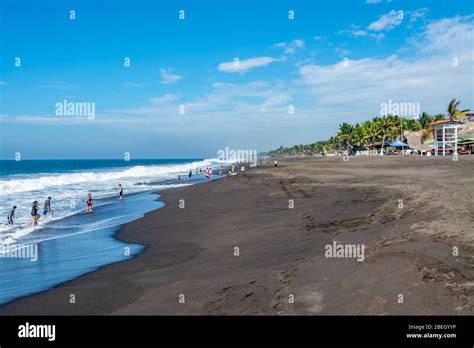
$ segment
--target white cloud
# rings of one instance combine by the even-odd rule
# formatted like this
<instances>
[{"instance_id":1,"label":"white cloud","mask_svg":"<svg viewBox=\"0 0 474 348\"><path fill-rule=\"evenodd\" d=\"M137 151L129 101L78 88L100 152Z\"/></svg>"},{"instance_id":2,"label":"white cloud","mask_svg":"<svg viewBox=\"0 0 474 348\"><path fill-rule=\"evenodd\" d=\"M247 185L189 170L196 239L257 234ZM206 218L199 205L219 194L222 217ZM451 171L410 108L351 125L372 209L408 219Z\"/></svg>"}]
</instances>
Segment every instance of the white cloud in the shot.
<instances>
[{"instance_id":1,"label":"white cloud","mask_svg":"<svg viewBox=\"0 0 474 348\"><path fill-rule=\"evenodd\" d=\"M428 8L421 8L414 11L407 12L410 16L410 25L414 24L415 22L421 18L425 17L428 11Z\"/></svg>"},{"instance_id":2,"label":"white cloud","mask_svg":"<svg viewBox=\"0 0 474 348\"><path fill-rule=\"evenodd\" d=\"M272 46L276 48L280 48L284 49L284 53L287 54L294 54L297 50L302 49L303 49L305 45L304 40L300 39L295 39L289 42L281 42L274 45Z\"/></svg>"},{"instance_id":3,"label":"white cloud","mask_svg":"<svg viewBox=\"0 0 474 348\"><path fill-rule=\"evenodd\" d=\"M259 67L263 67L268 65L274 62L282 61L285 59L283 58L264 57L255 57L244 60L233 61L220 63L217 69L223 72L234 73L244 73L255 68Z\"/></svg>"},{"instance_id":4,"label":"white cloud","mask_svg":"<svg viewBox=\"0 0 474 348\"><path fill-rule=\"evenodd\" d=\"M78 85L74 84L70 84L63 81L54 81L52 82L47 82L43 84L42 83L39 87L49 88L58 89L63 89L61 90L76 88L81 87Z\"/></svg>"},{"instance_id":5,"label":"white cloud","mask_svg":"<svg viewBox=\"0 0 474 348\"><path fill-rule=\"evenodd\" d=\"M126 85L124 86L135 88L140 88L144 86L144 84L142 83L127 82L123 84Z\"/></svg>"},{"instance_id":6,"label":"white cloud","mask_svg":"<svg viewBox=\"0 0 474 348\"><path fill-rule=\"evenodd\" d=\"M122 109L105 109L102 114L105 117L113 118L119 116L120 120L129 119L133 122L138 123L144 120L148 124L149 119L163 118L168 116L175 117L178 113L178 108L181 103L179 100L182 98L180 94L173 94L169 93L164 95L150 98L145 105L134 108Z\"/></svg>"},{"instance_id":7,"label":"white cloud","mask_svg":"<svg viewBox=\"0 0 474 348\"><path fill-rule=\"evenodd\" d=\"M445 18L428 24L424 32L410 40L409 42L425 53L444 52L448 53L452 56L456 55L457 56L464 53L469 52L473 55L474 45L474 15L464 17L458 16L450 18Z\"/></svg>"},{"instance_id":8,"label":"white cloud","mask_svg":"<svg viewBox=\"0 0 474 348\"><path fill-rule=\"evenodd\" d=\"M43 125L47 124L53 126L60 126L67 125L71 126L76 125L109 125L114 127L121 126L129 128L135 125L141 125L147 127L152 125L155 126L157 120L153 118L148 118L124 117L122 114L120 118L116 115L101 113L97 113L95 118L92 120L85 117L77 117L57 116L53 114L47 115L26 115L18 114L16 115L0 114L0 124L36 124Z\"/></svg>"},{"instance_id":9,"label":"white cloud","mask_svg":"<svg viewBox=\"0 0 474 348\"><path fill-rule=\"evenodd\" d=\"M138 118L148 117L158 118L177 117L179 105L184 105L186 115L195 117L206 118L225 117L225 119L249 116L266 115L273 112L284 114L293 97L291 91L288 87L287 83L280 81L269 82L259 81L251 82L240 84L217 82L211 85L211 90L203 96L194 98L187 101L177 94L169 94L149 99L146 105L138 108L130 109L105 110L105 114L111 114L126 116L141 116Z\"/></svg>"},{"instance_id":10,"label":"white cloud","mask_svg":"<svg viewBox=\"0 0 474 348\"><path fill-rule=\"evenodd\" d=\"M154 97L149 100L149 103L152 105L157 106L161 106L168 105L177 101L181 96L178 94L165 94L165 95L158 97Z\"/></svg>"},{"instance_id":11,"label":"white cloud","mask_svg":"<svg viewBox=\"0 0 474 348\"><path fill-rule=\"evenodd\" d=\"M374 38L378 41L384 38L384 34L382 33L372 33L360 28L361 27L353 24L350 29L344 30L339 31L338 34L341 34L353 37L364 37L366 36Z\"/></svg>"},{"instance_id":12,"label":"white cloud","mask_svg":"<svg viewBox=\"0 0 474 348\"><path fill-rule=\"evenodd\" d=\"M346 57L354 53L353 52L353 51L349 49L342 47L335 47L335 52L341 57Z\"/></svg>"},{"instance_id":13,"label":"white cloud","mask_svg":"<svg viewBox=\"0 0 474 348\"><path fill-rule=\"evenodd\" d=\"M293 96L286 82L280 81L269 82L261 81L255 81L243 84L223 83L214 83L211 92L186 104L187 109L193 113L205 115L209 113L226 114L233 115L233 117L248 116L252 117L265 114L274 113L280 113L287 108Z\"/></svg>"},{"instance_id":14,"label":"white cloud","mask_svg":"<svg viewBox=\"0 0 474 348\"><path fill-rule=\"evenodd\" d=\"M182 76L181 76L177 74L173 74L174 69L169 68L171 69L160 69L160 74L162 79L160 83L168 85L176 82L182 79Z\"/></svg>"},{"instance_id":15,"label":"white cloud","mask_svg":"<svg viewBox=\"0 0 474 348\"><path fill-rule=\"evenodd\" d=\"M394 55L383 58L366 58L349 61L347 68L342 62L331 65L308 64L299 69L302 84L320 107L338 109L332 115L342 114L345 110L364 117L378 115L380 103L389 100L404 102L419 102L423 111L434 112L444 112L450 99L454 97L463 100L464 107L472 108L474 89L472 82L472 70L474 66L474 23L471 17L454 17L433 22L426 26L424 32L409 44L414 55L406 58ZM453 56L459 60L459 66L452 66Z\"/></svg>"},{"instance_id":16,"label":"white cloud","mask_svg":"<svg viewBox=\"0 0 474 348\"><path fill-rule=\"evenodd\" d=\"M401 23L403 19L403 11L397 11L393 10L386 14L382 15L378 20L372 23L368 26L368 29L374 31L388 31L392 29L401 24Z\"/></svg>"},{"instance_id":17,"label":"white cloud","mask_svg":"<svg viewBox=\"0 0 474 348\"><path fill-rule=\"evenodd\" d=\"M426 8L420 8L420 9L405 12L392 10L387 14L382 15L378 20L372 23L365 29L364 29L357 25L352 24L350 29L338 31L338 33L353 37L364 37L366 36L374 38L379 41L385 37L382 31L389 31L401 24L405 16L409 16L409 22L408 27L410 28L420 19L426 16L428 9Z\"/></svg>"}]
</instances>

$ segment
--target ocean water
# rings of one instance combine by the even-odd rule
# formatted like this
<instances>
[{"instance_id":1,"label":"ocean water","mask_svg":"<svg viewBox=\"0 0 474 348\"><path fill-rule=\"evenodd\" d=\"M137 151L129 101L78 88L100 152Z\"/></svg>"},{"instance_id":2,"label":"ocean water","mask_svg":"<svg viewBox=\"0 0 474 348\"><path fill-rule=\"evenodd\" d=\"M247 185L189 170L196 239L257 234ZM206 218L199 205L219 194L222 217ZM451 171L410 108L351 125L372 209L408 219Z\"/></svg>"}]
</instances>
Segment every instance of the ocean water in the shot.
<instances>
[{"instance_id":1,"label":"ocean water","mask_svg":"<svg viewBox=\"0 0 474 348\"><path fill-rule=\"evenodd\" d=\"M143 245L124 243L114 238L114 233L124 224L139 218L147 212L160 208L164 204L156 200L160 196L151 193L173 187L195 184L207 180L203 174L196 175L196 169L211 167L215 169L228 164L215 159L178 160L88 160L0 161L0 216L3 220L0 227L0 306L18 298L40 292L109 264L133 258L144 249ZM32 226L30 213L33 200L39 200L42 214L44 201L48 196L52 197L51 207L55 214L40 217L38 226ZM88 192L94 197L94 211L87 214L85 204ZM6 224L6 216L13 205L17 206L13 226ZM124 187L124 200L119 200L118 183ZM20 249L26 254L20 257L12 251ZM190 180L187 175L190 170L194 173ZM183 178L177 181L178 173Z\"/></svg>"}]
</instances>

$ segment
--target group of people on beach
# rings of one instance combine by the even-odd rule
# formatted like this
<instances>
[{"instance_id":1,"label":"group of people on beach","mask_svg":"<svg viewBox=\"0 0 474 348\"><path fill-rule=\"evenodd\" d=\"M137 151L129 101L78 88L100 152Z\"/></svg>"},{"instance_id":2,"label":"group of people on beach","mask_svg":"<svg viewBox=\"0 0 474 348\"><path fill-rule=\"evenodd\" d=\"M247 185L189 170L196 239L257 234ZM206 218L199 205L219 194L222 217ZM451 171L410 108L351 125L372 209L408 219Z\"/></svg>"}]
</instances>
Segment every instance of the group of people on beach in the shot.
<instances>
[{"instance_id":1,"label":"group of people on beach","mask_svg":"<svg viewBox=\"0 0 474 348\"><path fill-rule=\"evenodd\" d=\"M41 217L42 215L38 213L40 210L40 206L39 201L35 200L32 205L31 215L32 217L32 225L34 226L38 225L38 221ZM51 202L52 198L48 197L45 201L43 210L43 214L45 216L48 214L53 215L53 211L51 207ZM10 226L14 224L14 218L17 207L16 205L12 207L12 208L7 216L7 222Z\"/></svg>"},{"instance_id":2,"label":"group of people on beach","mask_svg":"<svg viewBox=\"0 0 474 348\"><path fill-rule=\"evenodd\" d=\"M53 215L53 211L51 207L51 202L52 198L48 197L45 201L42 215L40 213L40 203L36 200L33 202L31 211L32 221L32 225L34 226L38 225L38 221L42 216L46 216L48 214ZM200 168L196 168L195 173L200 174L204 173L207 179L211 178L213 171L212 167L207 167L204 171ZM17 207L15 204L9 212L7 218L7 222L10 226L14 224L14 218ZM88 193L86 203L87 212L92 212L93 208L93 199L91 193ZM229 168L228 173L230 175L236 175L235 164L234 164ZM119 192L119 197L122 201L123 197L123 187L120 183L118 186ZM219 169L219 174L221 177L224 173L224 167L222 164ZM245 166L242 165L240 168L241 173L245 175ZM191 179L193 174L191 169L188 174L188 178ZM177 180L180 181L181 180L181 176L182 175L178 174ZM277 167L277 162L275 159L275 167Z\"/></svg>"},{"instance_id":3,"label":"group of people on beach","mask_svg":"<svg viewBox=\"0 0 474 348\"><path fill-rule=\"evenodd\" d=\"M207 179L211 178L213 171L212 167L206 167L204 171L203 172L202 168L196 168L195 171L195 175L201 174L205 173L204 174ZM222 164L219 168L219 174L221 177L224 173L224 167ZM190 170L188 174L188 178L191 179L193 174L192 170ZM182 177L181 174L178 174L177 179L179 181L181 181Z\"/></svg>"},{"instance_id":4,"label":"group of people on beach","mask_svg":"<svg viewBox=\"0 0 474 348\"><path fill-rule=\"evenodd\" d=\"M32 220L32 226L38 226L38 221L41 217L50 214L52 217L53 213L51 206L52 197L47 197L44 204L42 215L39 213L40 209L40 204L36 199L32 204L31 214ZM15 213L18 206L14 205L7 215L7 225L14 225L14 221ZM93 201L91 193L88 193L86 203L87 212L92 212L93 206ZM121 184L118 185L119 191L119 198L123 200L123 188Z\"/></svg>"},{"instance_id":5,"label":"group of people on beach","mask_svg":"<svg viewBox=\"0 0 474 348\"><path fill-rule=\"evenodd\" d=\"M38 221L42 215L45 216L48 214L53 215L53 211L51 207L51 202L52 198L48 197L45 201L43 211L43 215L39 214L40 208L40 203L36 200L33 202L31 211L32 221L32 225L34 226L38 225ZM7 216L7 222L10 226L14 224L14 218L17 207L16 205L12 207ZM195 173L200 174L204 173L207 179L211 178L213 171L212 167L207 167L204 171L200 168L196 168ZM86 203L87 212L92 212L93 208L93 199L91 193L88 193ZM235 164L232 164L228 171L228 175L236 175ZM123 187L120 183L118 186L119 192L119 197L122 201L123 197ZM221 177L224 173L224 167L222 164L219 169L219 174ZM245 166L242 165L240 168L241 173L245 175ZM188 178L191 179L193 174L191 169L188 174ZM178 174L177 180L180 181L181 180L181 176L182 175ZM277 161L275 160L274 166L277 167Z\"/></svg>"}]
</instances>

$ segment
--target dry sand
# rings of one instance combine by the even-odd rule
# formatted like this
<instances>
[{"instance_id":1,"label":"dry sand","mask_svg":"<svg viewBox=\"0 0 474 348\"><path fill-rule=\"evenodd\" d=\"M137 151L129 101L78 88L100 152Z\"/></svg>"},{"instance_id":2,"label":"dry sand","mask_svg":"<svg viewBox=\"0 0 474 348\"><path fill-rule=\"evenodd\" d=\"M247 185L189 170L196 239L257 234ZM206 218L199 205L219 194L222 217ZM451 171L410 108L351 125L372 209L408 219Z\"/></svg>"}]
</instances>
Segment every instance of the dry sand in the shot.
<instances>
[{"instance_id":1,"label":"dry sand","mask_svg":"<svg viewBox=\"0 0 474 348\"><path fill-rule=\"evenodd\" d=\"M114 264L40 294L17 300L0 309L0 314L151 314L191 314L195 315L244 314L396 314L472 314L474 287L474 157L460 157L456 163L450 158L376 156L372 157L351 157L347 163L340 158L280 159L278 169L268 163L251 170L247 174L167 191L162 198L168 205L124 226L117 236L124 241L144 243L148 246L146 251L133 260ZM325 258L325 246L334 242L366 245L364 262L352 258ZM69 304L69 294L76 294L76 304ZM177 202L184 199L185 209L180 209ZM294 200L294 209L289 208L290 200ZM453 255L453 247L457 248L459 255ZM235 256L235 247L239 247L239 256ZM179 302L182 293L185 301ZM403 294L403 303L398 302Z\"/></svg>"}]
</instances>

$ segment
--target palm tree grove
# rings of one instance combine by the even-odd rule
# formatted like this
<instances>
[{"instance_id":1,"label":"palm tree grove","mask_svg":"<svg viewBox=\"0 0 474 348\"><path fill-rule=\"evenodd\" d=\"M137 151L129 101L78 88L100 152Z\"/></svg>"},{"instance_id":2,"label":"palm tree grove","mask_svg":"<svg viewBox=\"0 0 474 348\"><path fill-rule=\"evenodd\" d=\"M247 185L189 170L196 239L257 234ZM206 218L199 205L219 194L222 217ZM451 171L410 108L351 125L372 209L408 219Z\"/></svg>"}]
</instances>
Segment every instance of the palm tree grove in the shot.
<instances>
[{"instance_id":1,"label":"palm tree grove","mask_svg":"<svg viewBox=\"0 0 474 348\"><path fill-rule=\"evenodd\" d=\"M383 148L387 143L396 139L404 141L403 131L422 131L424 140L432 136L432 129L430 129L430 123L441 120L460 121L465 121L469 109L459 110L461 101L454 98L449 103L446 114L430 115L424 111L418 118L406 118L395 115L378 116L361 123L351 124L345 122L339 125L339 130L337 134L326 140L317 141L311 144L305 145L295 145L292 147L281 147L268 153L268 155L277 157L282 156L316 155L316 154L337 153L345 150L353 152L363 148L367 148L371 150L380 149L380 153L383 154Z\"/></svg>"}]
</instances>

